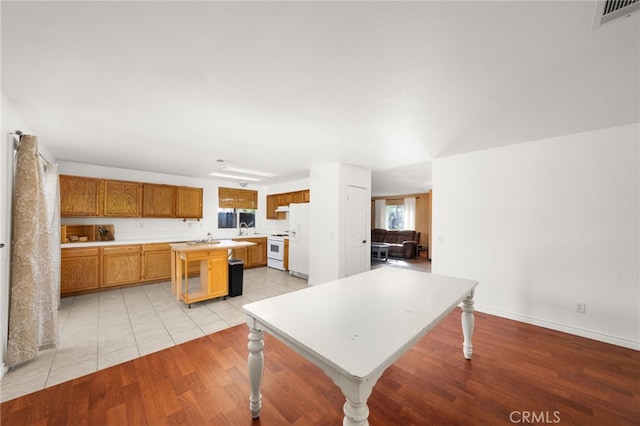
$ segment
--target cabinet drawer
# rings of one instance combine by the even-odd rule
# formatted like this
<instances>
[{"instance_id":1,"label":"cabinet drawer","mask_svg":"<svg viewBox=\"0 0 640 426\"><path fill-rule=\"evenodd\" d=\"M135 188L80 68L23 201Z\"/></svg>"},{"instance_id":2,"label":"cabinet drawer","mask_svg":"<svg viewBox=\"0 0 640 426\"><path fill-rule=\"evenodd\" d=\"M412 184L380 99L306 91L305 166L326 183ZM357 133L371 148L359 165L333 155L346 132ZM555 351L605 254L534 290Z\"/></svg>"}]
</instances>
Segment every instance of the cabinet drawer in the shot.
<instances>
[{"instance_id":1,"label":"cabinet drawer","mask_svg":"<svg viewBox=\"0 0 640 426\"><path fill-rule=\"evenodd\" d=\"M94 248L65 248L61 250L61 257L64 258L82 257L91 256L98 256L100 248L96 247Z\"/></svg>"},{"instance_id":2,"label":"cabinet drawer","mask_svg":"<svg viewBox=\"0 0 640 426\"><path fill-rule=\"evenodd\" d=\"M142 247L143 252L160 251L165 251L170 250L170 244L168 243L154 243L152 244L144 244Z\"/></svg>"},{"instance_id":3,"label":"cabinet drawer","mask_svg":"<svg viewBox=\"0 0 640 426\"><path fill-rule=\"evenodd\" d=\"M186 254L186 259L183 260L191 261L202 260L207 259L211 257L215 257L226 256L228 255L226 250L213 250L211 251L194 253L190 253Z\"/></svg>"},{"instance_id":4,"label":"cabinet drawer","mask_svg":"<svg viewBox=\"0 0 640 426\"><path fill-rule=\"evenodd\" d=\"M140 253L141 251L141 245L122 245L124 246L107 247L103 247L103 255L121 254Z\"/></svg>"}]
</instances>

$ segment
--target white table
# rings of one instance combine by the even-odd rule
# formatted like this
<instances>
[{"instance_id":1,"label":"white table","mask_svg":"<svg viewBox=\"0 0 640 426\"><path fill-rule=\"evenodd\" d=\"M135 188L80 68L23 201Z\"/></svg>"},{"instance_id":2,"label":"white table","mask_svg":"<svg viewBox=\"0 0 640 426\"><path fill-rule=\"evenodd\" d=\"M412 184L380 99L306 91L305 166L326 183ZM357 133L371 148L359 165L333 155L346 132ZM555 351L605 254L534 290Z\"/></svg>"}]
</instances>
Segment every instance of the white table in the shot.
<instances>
[{"instance_id":1,"label":"white table","mask_svg":"<svg viewBox=\"0 0 640 426\"><path fill-rule=\"evenodd\" d=\"M264 349L263 331L267 331L323 370L341 389L347 399L343 409L345 415L343 425L367 425L369 410L366 403L377 381L385 370L390 365L458 305L462 303L463 355L470 360L472 353L472 335L474 326L473 299L476 281L440 276L412 270L389 267L383 267L342 279L245 305L243 309L248 316L248 325L250 329L248 365L251 384L250 409L254 418L259 417L262 401L260 389L264 365Z\"/></svg>"}]
</instances>

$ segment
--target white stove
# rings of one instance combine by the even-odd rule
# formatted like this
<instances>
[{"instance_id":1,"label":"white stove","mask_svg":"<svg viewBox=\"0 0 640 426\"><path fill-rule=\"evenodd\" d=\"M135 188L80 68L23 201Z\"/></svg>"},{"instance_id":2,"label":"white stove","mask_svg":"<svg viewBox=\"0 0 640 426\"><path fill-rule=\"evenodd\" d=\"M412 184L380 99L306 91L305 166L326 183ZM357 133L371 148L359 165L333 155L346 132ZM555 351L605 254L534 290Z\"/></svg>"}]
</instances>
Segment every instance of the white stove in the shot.
<instances>
[{"instance_id":1,"label":"white stove","mask_svg":"<svg viewBox=\"0 0 640 426\"><path fill-rule=\"evenodd\" d=\"M271 234L267 239L267 266L280 270L285 271L284 263L285 247L284 241L288 238L288 234L281 233L283 234Z\"/></svg>"}]
</instances>

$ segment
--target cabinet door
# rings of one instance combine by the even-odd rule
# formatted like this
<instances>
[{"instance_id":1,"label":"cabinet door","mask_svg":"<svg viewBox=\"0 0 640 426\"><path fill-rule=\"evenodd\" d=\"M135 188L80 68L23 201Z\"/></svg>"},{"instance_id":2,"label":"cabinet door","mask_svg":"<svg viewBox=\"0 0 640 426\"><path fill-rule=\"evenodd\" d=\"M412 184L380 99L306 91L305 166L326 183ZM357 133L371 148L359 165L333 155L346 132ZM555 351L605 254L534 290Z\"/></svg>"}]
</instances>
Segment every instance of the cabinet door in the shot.
<instances>
[{"instance_id":1,"label":"cabinet door","mask_svg":"<svg viewBox=\"0 0 640 426\"><path fill-rule=\"evenodd\" d=\"M73 217L92 216L97 217L100 213L100 179L73 176L63 175L59 175L60 191L60 213L62 217Z\"/></svg>"},{"instance_id":2,"label":"cabinet door","mask_svg":"<svg viewBox=\"0 0 640 426\"><path fill-rule=\"evenodd\" d=\"M207 273L208 279L208 296L212 298L224 296L228 295L228 260L226 251L218 251L208 258L207 265L208 269ZM203 279L202 274L200 279Z\"/></svg>"},{"instance_id":3,"label":"cabinet door","mask_svg":"<svg viewBox=\"0 0 640 426\"><path fill-rule=\"evenodd\" d=\"M289 268L289 239L285 239L284 244L284 266L285 270L288 270Z\"/></svg>"},{"instance_id":4,"label":"cabinet door","mask_svg":"<svg viewBox=\"0 0 640 426\"><path fill-rule=\"evenodd\" d=\"M117 217L141 217L141 183L135 182L103 180L103 215Z\"/></svg>"},{"instance_id":5,"label":"cabinet door","mask_svg":"<svg viewBox=\"0 0 640 426\"><path fill-rule=\"evenodd\" d=\"M65 248L61 250L61 295L71 294L75 292L99 288L100 284L100 248Z\"/></svg>"},{"instance_id":6,"label":"cabinet door","mask_svg":"<svg viewBox=\"0 0 640 426\"><path fill-rule=\"evenodd\" d=\"M141 245L130 245L128 246L120 246L103 248L103 277L102 286L105 287L137 282L141 280Z\"/></svg>"},{"instance_id":7,"label":"cabinet door","mask_svg":"<svg viewBox=\"0 0 640 426\"><path fill-rule=\"evenodd\" d=\"M293 193L293 203L303 203L304 201L304 195L303 191L298 191Z\"/></svg>"},{"instance_id":8,"label":"cabinet door","mask_svg":"<svg viewBox=\"0 0 640 426\"><path fill-rule=\"evenodd\" d=\"M237 247L239 248L234 248L232 251L231 258L238 259L242 260L246 266L248 259L247 247ZM232 240L235 241L247 241L243 239L238 239L236 240Z\"/></svg>"},{"instance_id":9,"label":"cabinet door","mask_svg":"<svg viewBox=\"0 0 640 426\"><path fill-rule=\"evenodd\" d=\"M176 193L176 186L142 183L142 216L145 217L167 217L165 218L175 217Z\"/></svg>"},{"instance_id":10,"label":"cabinet door","mask_svg":"<svg viewBox=\"0 0 640 426\"><path fill-rule=\"evenodd\" d=\"M251 246L247 248L248 254L248 262L249 267L253 267L264 266L267 264L266 245L266 238L261 238L259 239L253 239L249 240L257 244L255 246Z\"/></svg>"},{"instance_id":11,"label":"cabinet door","mask_svg":"<svg viewBox=\"0 0 640 426\"><path fill-rule=\"evenodd\" d=\"M176 192L176 217L183 218L193 218L198 219L202 218L202 208L203 190L202 188L188 187L177 187Z\"/></svg>"},{"instance_id":12,"label":"cabinet door","mask_svg":"<svg viewBox=\"0 0 640 426\"><path fill-rule=\"evenodd\" d=\"M278 206L277 201L277 195L273 194L271 195L267 195L266 200L267 205L266 216L267 219L278 219L278 217L276 211L275 211Z\"/></svg>"},{"instance_id":13,"label":"cabinet door","mask_svg":"<svg viewBox=\"0 0 640 426\"><path fill-rule=\"evenodd\" d=\"M289 206L288 205L294 202L294 193L286 193L285 196L285 205Z\"/></svg>"},{"instance_id":14,"label":"cabinet door","mask_svg":"<svg viewBox=\"0 0 640 426\"><path fill-rule=\"evenodd\" d=\"M143 247L143 265L142 280L169 280L171 277L171 254L170 245L166 243L159 243L157 244L145 244Z\"/></svg>"}]
</instances>

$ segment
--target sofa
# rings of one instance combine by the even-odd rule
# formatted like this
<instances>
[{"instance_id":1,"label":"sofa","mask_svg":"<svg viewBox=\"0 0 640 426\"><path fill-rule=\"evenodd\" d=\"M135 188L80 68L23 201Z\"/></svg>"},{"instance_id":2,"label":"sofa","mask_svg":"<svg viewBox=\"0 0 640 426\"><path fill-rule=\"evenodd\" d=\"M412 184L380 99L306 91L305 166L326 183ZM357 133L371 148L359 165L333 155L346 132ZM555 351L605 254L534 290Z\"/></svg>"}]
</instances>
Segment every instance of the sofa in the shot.
<instances>
[{"instance_id":1,"label":"sofa","mask_svg":"<svg viewBox=\"0 0 640 426\"><path fill-rule=\"evenodd\" d=\"M420 232L409 230L390 230L375 228L371 230L371 243L386 243L390 244L388 251L388 256L398 258L414 258L417 254L417 249L420 239Z\"/></svg>"}]
</instances>

